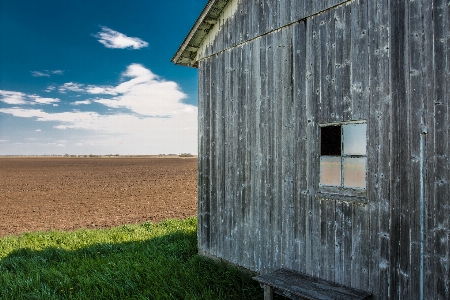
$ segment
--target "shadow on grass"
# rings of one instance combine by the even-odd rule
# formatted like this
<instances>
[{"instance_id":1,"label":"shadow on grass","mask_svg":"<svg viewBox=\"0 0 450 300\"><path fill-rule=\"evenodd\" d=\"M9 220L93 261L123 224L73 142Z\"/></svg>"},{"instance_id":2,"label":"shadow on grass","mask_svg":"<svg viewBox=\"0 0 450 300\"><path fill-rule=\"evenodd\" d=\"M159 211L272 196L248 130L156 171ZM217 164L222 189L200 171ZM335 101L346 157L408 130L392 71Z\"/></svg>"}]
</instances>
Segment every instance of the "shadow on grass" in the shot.
<instances>
[{"instance_id":1,"label":"shadow on grass","mask_svg":"<svg viewBox=\"0 0 450 300\"><path fill-rule=\"evenodd\" d=\"M262 289L247 275L224 263L219 263L197 255L196 232L173 232L164 235L140 241L109 243L97 243L74 250L66 250L61 247L49 247L39 251L26 248L20 248L8 254L5 258L0 260L0 299L262 299Z\"/></svg>"}]
</instances>

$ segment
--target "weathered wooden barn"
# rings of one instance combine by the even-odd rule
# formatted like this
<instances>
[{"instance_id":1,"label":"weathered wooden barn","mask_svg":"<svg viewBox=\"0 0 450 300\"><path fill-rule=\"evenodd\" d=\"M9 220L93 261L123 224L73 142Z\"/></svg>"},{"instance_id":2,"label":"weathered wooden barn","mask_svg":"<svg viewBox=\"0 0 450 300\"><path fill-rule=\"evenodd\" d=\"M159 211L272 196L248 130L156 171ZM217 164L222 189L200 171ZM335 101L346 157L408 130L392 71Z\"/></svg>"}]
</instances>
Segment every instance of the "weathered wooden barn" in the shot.
<instances>
[{"instance_id":1,"label":"weathered wooden barn","mask_svg":"<svg viewBox=\"0 0 450 300\"><path fill-rule=\"evenodd\" d=\"M199 175L198 238L200 251L260 273L264 273L283 267L374 293L375 299L450 299L449 221L450 217L449 168L450 24L450 0L210 0L173 59L173 63L199 68Z\"/></svg>"}]
</instances>

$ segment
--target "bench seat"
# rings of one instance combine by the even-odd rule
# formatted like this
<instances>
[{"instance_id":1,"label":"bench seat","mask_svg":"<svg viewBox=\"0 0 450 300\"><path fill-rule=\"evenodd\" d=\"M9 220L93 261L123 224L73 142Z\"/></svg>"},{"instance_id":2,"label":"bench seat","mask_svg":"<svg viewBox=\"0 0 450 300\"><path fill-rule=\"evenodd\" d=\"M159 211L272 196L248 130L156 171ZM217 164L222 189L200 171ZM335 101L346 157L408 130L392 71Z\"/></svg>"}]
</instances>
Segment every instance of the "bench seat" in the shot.
<instances>
[{"instance_id":1,"label":"bench seat","mask_svg":"<svg viewBox=\"0 0 450 300\"><path fill-rule=\"evenodd\" d=\"M273 272L253 277L253 279L259 282L264 287L264 300L273 300L273 294L276 293L291 299L319 299L323 300L332 299L343 299L347 300L358 299L371 299L371 294L367 292L359 290L342 285L322 279L291 270L285 269L280 269Z\"/></svg>"}]
</instances>

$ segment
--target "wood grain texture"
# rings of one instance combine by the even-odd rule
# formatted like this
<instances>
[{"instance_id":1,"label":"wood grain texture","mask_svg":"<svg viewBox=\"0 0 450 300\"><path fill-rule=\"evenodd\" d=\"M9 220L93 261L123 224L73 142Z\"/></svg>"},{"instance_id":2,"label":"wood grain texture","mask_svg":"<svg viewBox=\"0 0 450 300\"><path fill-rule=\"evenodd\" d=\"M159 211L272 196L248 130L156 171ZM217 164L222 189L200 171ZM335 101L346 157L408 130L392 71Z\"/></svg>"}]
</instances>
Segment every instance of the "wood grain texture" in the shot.
<instances>
[{"instance_id":1,"label":"wood grain texture","mask_svg":"<svg viewBox=\"0 0 450 300\"><path fill-rule=\"evenodd\" d=\"M294 23L321 12L351 0L285 0L281 1L265 0L255 0L249 1L231 0L227 7L233 7L233 14L229 16L229 10L225 9L220 16L217 22L204 39L204 43L197 54L197 60L204 59L221 51L235 47L241 43L254 39L269 32Z\"/></svg>"},{"instance_id":2,"label":"wood grain texture","mask_svg":"<svg viewBox=\"0 0 450 300\"><path fill-rule=\"evenodd\" d=\"M448 0L410 0L294 1L236 1L236 11L224 21L199 63L199 244L201 250L257 272L265 273L284 267L373 293L375 299L398 298L450 299L449 266L449 137L450 55L450 6ZM344 197L339 200L319 199L319 124L344 121L367 120L367 186L364 203L356 203Z\"/></svg>"}]
</instances>

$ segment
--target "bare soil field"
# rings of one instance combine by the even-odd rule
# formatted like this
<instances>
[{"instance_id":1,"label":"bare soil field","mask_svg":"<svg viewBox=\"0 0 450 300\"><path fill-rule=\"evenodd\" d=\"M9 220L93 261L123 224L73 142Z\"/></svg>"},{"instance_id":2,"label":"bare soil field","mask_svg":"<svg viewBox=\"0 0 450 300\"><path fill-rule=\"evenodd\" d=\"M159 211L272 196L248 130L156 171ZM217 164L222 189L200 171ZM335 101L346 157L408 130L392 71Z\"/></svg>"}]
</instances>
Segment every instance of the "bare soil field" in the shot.
<instances>
[{"instance_id":1,"label":"bare soil field","mask_svg":"<svg viewBox=\"0 0 450 300\"><path fill-rule=\"evenodd\" d=\"M197 211L197 158L69 158L55 157L51 158L41 157L37 158L25 157L23 158L0 158L0 236L33 231L70 230L81 228L105 228L125 224L140 223L148 221L158 222L168 218L184 218L195 215Z\"/></svg>"}]
</instances>

